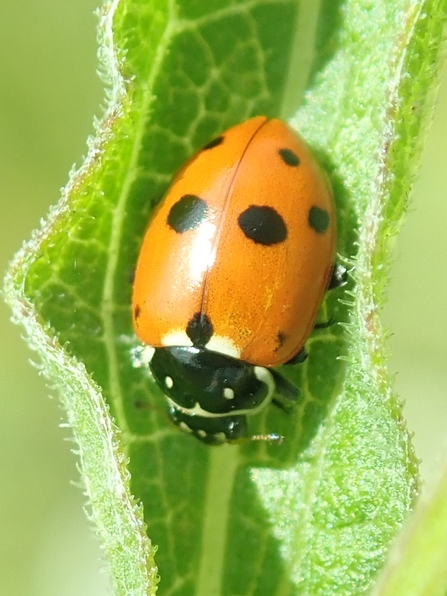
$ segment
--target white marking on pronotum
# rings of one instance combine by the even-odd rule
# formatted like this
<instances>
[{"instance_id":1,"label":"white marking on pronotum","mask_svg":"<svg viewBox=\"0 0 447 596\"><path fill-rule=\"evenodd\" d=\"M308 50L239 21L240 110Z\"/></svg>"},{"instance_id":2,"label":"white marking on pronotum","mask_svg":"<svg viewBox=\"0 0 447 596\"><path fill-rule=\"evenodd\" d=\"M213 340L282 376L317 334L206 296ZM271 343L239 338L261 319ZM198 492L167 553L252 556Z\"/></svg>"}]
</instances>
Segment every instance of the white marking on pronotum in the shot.
<instances>
[{"instance_id":1,"label":"white marking on pronotum","mask_svg":"<svg viewBox=\"0 0 447 596\"><path fill-rule=\"evenodd\" d=\"M212 351L236 358L240 358L240 351L231 339L223 336L213 335L210 340L206 345L206 349ZM191 347L194 345L183 329L174 329L164 335L161 341L162 345L168 347Z\"/></svg>"},{"instance_id":2,"label":"white marking on pronotum","mask_svg":"<svg viewBox=\"0 0 447 596\"><path fill-rule=\"evenodd\" d=\"M226 337L217 335L213 335L210 340L206 345L206 349L216 352L232 357L236 358L240 358L240 351L231 339Z\"/></svg>"},{"instance_id":3,"label":"white marking on pronotum","mask_svg":"<svg viewBox=\"0 0 447 596\"><path fill-rule=\"evenodd\" d=\"M179 329L175 329L170 331L165 335L163 337L161 341L162 345L168 347L178 346L181 347L192 347L193 345L191 341L184 330Z\"/></svg>"},{"instance_id":4,"label":"white marking on pronotum","mask_svg":"<svg viewBox=\"0 0 447 596\"><path fill-rule=\"evenodd\" d=\"M191 428L183 421L179 424L180 429L181 429L186 432L191 433L193 432Z\"/></svg>"},{"instance_id":5,"label":"white marking on pronotum","mask_svg":"<svg viewBox=\"0 0 447 596\"><path fill-rule=\"evenodd\" d=\"M254 373L257 379L267 385L269 389L268 397L265 399L271 400L275 392L275 387L276 389L274 378L270 371L263 367L258 366L254 366Z\"/></svg>"},{"instance_id":6,"label":"white marking on pronotum","mask_svg":"<svg viewBox=\"0 0 447 596\"><path fill-rule=\"evenodd\" d=\"M139 346L131 350L131 357L132 365L136 368L140 368L144 366L148 366L155 352L155 348L145 345L147 346Z\"/></svg>"},{"instance_id":7,"label":"white marking on pronotum","mask_svg":"<svg viewBox=\"0 0 447 596\"><path fill-rule=\"evenodd\" d=\"M229 387L225 387L223 391L223 394L225 398L229 400L234 399L235 396L234 391L233 389Z\"/></svg>"}]
</instances>

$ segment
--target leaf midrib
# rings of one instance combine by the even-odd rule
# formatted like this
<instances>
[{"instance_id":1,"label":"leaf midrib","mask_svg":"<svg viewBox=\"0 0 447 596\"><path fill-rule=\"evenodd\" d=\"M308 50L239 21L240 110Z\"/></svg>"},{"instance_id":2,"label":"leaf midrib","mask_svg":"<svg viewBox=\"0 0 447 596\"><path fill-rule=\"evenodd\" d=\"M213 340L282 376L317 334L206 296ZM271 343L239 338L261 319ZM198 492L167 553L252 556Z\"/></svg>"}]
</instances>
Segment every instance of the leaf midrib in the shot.
<instances>
[{"instance_id":1,"label":"leaf midrib","mask_svg":"<svg viewBox=\"0 0 447 596\"><path fill-rule=\"evenodd\" d=\"M239 447L232 445L222 445L222 446L210 448L206 494L204 505L200 562L196 587L195 596L217 596L222 594L222 584L227 538L230 531L229 520L232 494L237 471L240 464Z\"/></svg>"}]
</instances>

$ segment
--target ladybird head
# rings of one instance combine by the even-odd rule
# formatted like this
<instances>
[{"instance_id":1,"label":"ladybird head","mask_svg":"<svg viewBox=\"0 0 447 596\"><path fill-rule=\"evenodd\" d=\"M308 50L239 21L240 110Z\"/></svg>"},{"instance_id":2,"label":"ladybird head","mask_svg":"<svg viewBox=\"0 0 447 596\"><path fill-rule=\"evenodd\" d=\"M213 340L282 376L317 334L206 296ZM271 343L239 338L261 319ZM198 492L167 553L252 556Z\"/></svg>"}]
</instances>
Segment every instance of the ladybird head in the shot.
<instances>
[{"instance_id":1,"label":"ladybird head","mask_svg":"<svg viewBox=\"0 0 447 596\"><path fill-rule=\"evenodd\" d=\"M265 407L270 401L275 389L273 378L269 372L265 369L251 365L238 359L203 348L195 347L176 347L156 348L150 362L150 368L156 382L168 398L170 403L188 415L210 418L220 417L232 413L239 414L254 413Z\"/></svg>"}]
</instances>

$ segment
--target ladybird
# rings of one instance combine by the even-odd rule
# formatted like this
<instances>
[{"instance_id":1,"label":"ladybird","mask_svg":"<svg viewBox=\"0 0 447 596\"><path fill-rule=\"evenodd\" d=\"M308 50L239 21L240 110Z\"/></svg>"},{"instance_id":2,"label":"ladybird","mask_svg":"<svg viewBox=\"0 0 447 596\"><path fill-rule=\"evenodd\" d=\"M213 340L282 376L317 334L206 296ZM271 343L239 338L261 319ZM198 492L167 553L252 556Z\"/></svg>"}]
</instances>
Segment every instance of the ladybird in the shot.
<instances>
[{"instance_id":1,"label":"ladybird","mask_svg":"<svg viewBox=\"0 0 447 596\"><path fill-rule=\"evenodd\" d=\"M332 191L326 175L301 137L280 120L259 116L231 128L204 146L176 174L164 198L155 211L145 234L135 273L132 310L135 334L149 348L147 362L154 379L166 397L172 422L209 445L234 442L248 437L247 416L256 414L273 401L296 399L299 391L273 368L303 359L305 343L313 328L318 310L331 280L335 253L336 225Z\"/></svg>"}]
</instances>

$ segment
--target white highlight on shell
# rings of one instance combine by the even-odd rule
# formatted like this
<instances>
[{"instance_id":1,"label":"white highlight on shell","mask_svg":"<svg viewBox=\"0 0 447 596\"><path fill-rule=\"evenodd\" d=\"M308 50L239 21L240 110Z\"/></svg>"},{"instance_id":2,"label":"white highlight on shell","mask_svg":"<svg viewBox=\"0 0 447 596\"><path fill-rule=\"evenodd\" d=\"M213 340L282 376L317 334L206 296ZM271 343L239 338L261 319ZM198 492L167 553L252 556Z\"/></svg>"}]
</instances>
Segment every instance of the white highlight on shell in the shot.
<instances>
[{"instance_id":1,"label":"white highlight on shell","mask_svg":"<svg viewBox=\"0 0 447 596\"><path fill-rule=\"evenodd\" d=\"M216 225L210 221L210 213L208 213L208 219L201 222L198 230L190 237L189 256L189 269L190 279L199 285L203 280L203 276L214 264L216 253L214 243L216 232Z\"/></svg>"},{"instance_id":2,"label":"white highlight on shell","mask_svg":"<svg viewBox=\"0 0 447 596\"><path fill-rule=\"evenodd\" d=\"M170 376L166 376L164 380L165 384L165 386L169 389L171 389L173 386L174 385L173 380Z\"/></svg>"}]
</instances>

